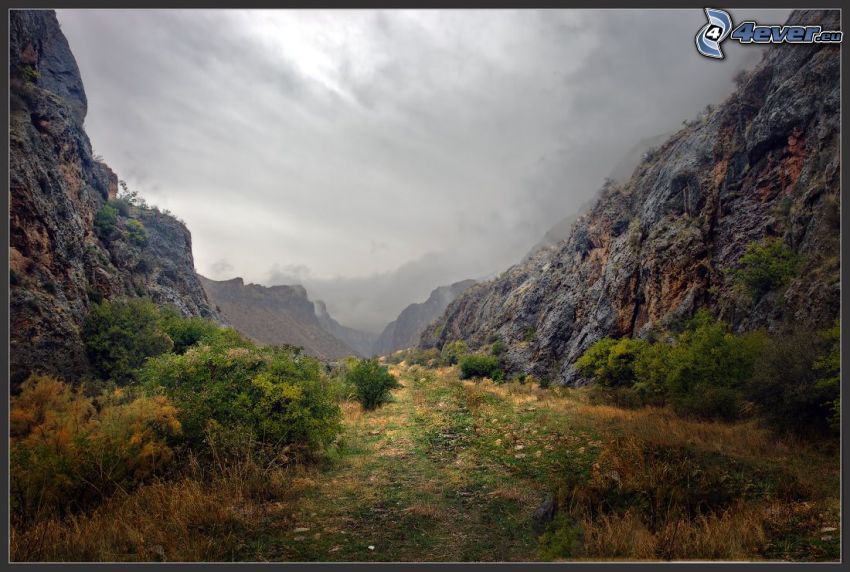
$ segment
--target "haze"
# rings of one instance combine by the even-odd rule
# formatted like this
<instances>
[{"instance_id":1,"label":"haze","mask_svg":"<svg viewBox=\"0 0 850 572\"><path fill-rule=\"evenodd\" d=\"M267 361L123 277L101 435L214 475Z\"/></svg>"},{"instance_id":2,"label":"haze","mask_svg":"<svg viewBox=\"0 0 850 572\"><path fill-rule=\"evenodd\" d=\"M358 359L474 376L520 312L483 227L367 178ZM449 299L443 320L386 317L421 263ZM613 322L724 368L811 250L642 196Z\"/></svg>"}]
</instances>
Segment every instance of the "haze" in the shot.
<instances>
[{"instance_id":1,"label":"haze","mask_svg":"<svg viewBox=\"0 0 850 572\"><path fill-rule=\"evenodd\" d=\"M433 288L462 279L485 277L515 264L549 227L589 200L618 161L640 140L670 131L731 92L734 73L759 59L760 49L724 43L725 61L714 61L697 55L692 39L705 20L702 10L644 10L446 11L260 11L60 10L57 14L79 64L89 100L86 128L96 153L147 200L180 216L192 231L196 268L213 280L235 277L263 284L303 283L313 299L325 299L332 315L347 325L377 332L409 303L424 300ZM735 22L753 18L765 24L783 23L789 11L732 10Z\"/></svg>"}]
</instances>

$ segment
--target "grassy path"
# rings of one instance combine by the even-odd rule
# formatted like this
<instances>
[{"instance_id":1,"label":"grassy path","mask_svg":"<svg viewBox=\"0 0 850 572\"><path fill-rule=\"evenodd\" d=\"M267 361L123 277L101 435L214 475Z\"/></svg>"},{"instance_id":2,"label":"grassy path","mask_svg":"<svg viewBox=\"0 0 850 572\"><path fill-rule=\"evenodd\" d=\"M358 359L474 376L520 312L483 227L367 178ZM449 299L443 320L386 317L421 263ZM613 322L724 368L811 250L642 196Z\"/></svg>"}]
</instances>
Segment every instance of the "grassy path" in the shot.
<instances>
[{"instance_id":1,"label":"grassy path","mask_svg":"<svg viewBox=\"0 0 850 572\"><path fill-rule=\"evenodd\" d=\"M531 561L562 558L573 559L754 559L829 560L837 558L837 464L816 452L778 441L753 425L685 421L661 410L630 410L590 405L575 392L512 384L460 382L454 369L427 369L414 366L392 369L403 385L388 404L367 413L351 402L343 405L345 432L333 458L323 467L305 467L292 477L285 495L271 502L249 540L233 556L235 560L270 561ZM549 495L572 502L573 511L541 537L534 531L534 512ZM704 517L692 511L715 511Z\"/></svg>"},{"instance_id":2,"label":"grassy path","mask_svg":"<svg viewBox=\"0 0 850 572\"><path fill-rule=\"evenodd\" d=\"M417 369L396 370L404 387L394 393L394 401L373 412L362 413L356 405L345 406L346 432L339 456L330 469L295 479L291 493L294 504L271 523L271 532L257 544L259 558L270 560L309 561L505 561L538 559L538 541L532 527L532 514L551 491L554 474L570 464L587 465L593 446L584 436L565 440L563 434L547 434L537 407L508 400L457 380L452 372ZM578 462L569 459L564 450L580 450Z\"/></svg>"}]
</instances>

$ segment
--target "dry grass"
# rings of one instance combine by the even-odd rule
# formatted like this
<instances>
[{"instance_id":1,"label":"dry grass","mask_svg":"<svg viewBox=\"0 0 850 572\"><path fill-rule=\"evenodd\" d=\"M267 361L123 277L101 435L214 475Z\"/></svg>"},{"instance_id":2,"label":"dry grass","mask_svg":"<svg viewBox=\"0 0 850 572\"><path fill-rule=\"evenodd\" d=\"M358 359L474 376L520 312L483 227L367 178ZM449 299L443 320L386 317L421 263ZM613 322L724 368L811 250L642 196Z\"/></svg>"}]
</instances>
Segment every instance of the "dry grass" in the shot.
<instances>
[{"instance_id":1,"label":"dry grass","mask_svg":"<svg viewBox=\"0 0 850 572\"><path fill-rule=\"evenodd\" d=\"M226 474L207 476L199 472L181 479L155 482L141 487L129 494L118 494L89 514L73 515L63 521L56 518L45 519L25 530L11 530L11 552L13 561L59 562L78 561L194 561L229 560L243 547L241 531L257 527L268 510L285 508L285 503L270 503L285 496L293 479L289 471L282 469L265 471L255 466L231 466Z\"/></svg>"},{"instance_id":2,"label":"dry grass","mask_svg":"<svg viewBox=\"0 0 850 572\"><path fill-rule=\"evenodd\" d=\"M672 520L656 532L651 532L633 509L622 515L602 515L595 519L586 519L581 522L584 533L583 554L588 558L658 560L752 560L763 546L766 539L763 524L764 516L759 507L741 504L730 508L719 515L702 516L692 519L681 517Z\"/></svg>"}]
</instances>

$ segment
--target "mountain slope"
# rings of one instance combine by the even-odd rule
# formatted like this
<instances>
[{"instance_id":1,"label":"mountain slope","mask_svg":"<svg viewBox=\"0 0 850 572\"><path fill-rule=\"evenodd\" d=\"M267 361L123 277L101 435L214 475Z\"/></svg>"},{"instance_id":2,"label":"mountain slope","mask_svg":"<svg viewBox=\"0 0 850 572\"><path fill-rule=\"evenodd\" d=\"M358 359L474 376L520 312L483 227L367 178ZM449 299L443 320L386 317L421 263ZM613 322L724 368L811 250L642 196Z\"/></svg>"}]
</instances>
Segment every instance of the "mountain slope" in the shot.
<instances>
[{"instance_id":1,"label":"mountain slope","mask_svg":"<svg viewBox=\"0 0 850 572\"><path fill-rule=\"evenodd\" d=\"M378 334L363 331L348 327L343 325L338 322L328 313L326 305L323 301L318 300L314 302L315 313L321 327L326 331L355 351L359 355L363 357L371 357L374 344L378 338Z\"/></svg>"},{"instance_id":2,"label":"mountain slope","mask_svg":"<svg viewBox=\"0 0 850 572\"><path fill-rule=\"evenodd\" d=\"M422 303L415 303L408 306L400 313L397 319L387 325L374 345L373 353L377 355L386 355L400 349L416 346L422 333L429 324L443 313L449 304L468 288L474 284L475 280L465 280L446 286L441 286L432 291L427 300Z\"/></svg>"},{"instance_id":3,"label":"mountain slope","mask_svg":"<svg viewBox=\"0 0 850 572\"><path fill-rule=\"evenodd\" d=\"M354 350L322 328L315 313L313 302L309 300L305 289L299 285L266 287L255 284L247 284L239 277L225 281L214 281L200 276L202 285L211 301L221 312L224 319L242 333L260 343L271 345L293 345L303 347L307 353L323 359L335 359L354 354Z\"/></svg>"},{"instance_id":4,"label":"mountain slope","mask_svg":"<svg viewBox=\"0 0 850 572\"><path fill-rule=\"evenodd\" d=\"M88 362L79 330L92 301L129 296L147 296L157 302L174 304L184 314L216 317L194 272L190 233L181 222L156 210L132 207L105 232L98 233L93 222L106 201L116 195L119 180L109 167L92 156L91 145L83 127L88 104L78 67L53 11L10 11L10 365L13 390L33 369L75 380L88 371ZM134 240L131 231L143 224L148 240Z\"/></svg>"},{"instance_id":5,"label":"mountain slope","mask_svg":"<svg viewBox=\"0 0 850 572\"><path fill-rule=\"evenodd\" d=\"M744 77L737 91L723 103L676 133L637 167L628 182L605 185L595 206L575 223L566 242L540 252L489 282L475 285L452 303L443 315L422 334L421 344L429 348L461 337L477 347L498 336L509 346L506 357L512 370L529 373L560 383L581 383L571 364L594 342L605 336L637 336L706 307L739 330L777 326L784 320L817 327L831 323L839 309L839 48L834 45L772 45L759 65ZM785 291L771 292L756 303L740 299L730 273L749 243L777 236L802 257L804 264ZM796 11L788 18L790 23L820 24L826 29L839 29L839 11Z\"/></svg>"}]
</instances>

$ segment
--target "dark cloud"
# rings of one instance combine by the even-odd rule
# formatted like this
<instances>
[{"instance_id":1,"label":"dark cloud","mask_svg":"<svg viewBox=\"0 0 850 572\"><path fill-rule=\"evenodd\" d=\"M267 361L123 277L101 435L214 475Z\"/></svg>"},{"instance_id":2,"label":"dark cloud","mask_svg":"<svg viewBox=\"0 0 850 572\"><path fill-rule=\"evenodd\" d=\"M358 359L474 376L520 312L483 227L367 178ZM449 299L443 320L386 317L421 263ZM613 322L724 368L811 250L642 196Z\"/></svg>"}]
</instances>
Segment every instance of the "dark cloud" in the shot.
<instances>
[{"instance_id":1,"label":"dark cloud","mask_svg":"<svg viewBox=\"0 0 850 572\"><path fill-rule=\"evenodd\" d=\"M89 99L87 128L94 147L135 190L185 219L192 233L197 269L223 279L228 271L254 282L300 281L345 324L378 330L409 302L423 300L436 285L494 273L519 260L549 227L587 201L621 158L640 140L670 131L731 92L734 73L759 58L758 48L724 44L728 59L719 63L697 55L692 37L705 20L701 10L512 11L255 11L61 10L58 16L80 66ZM753 17L766 22L783 22L788 11L734 11L735 20Z\"/></svg>"}]
</instances>

